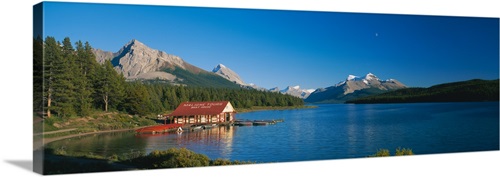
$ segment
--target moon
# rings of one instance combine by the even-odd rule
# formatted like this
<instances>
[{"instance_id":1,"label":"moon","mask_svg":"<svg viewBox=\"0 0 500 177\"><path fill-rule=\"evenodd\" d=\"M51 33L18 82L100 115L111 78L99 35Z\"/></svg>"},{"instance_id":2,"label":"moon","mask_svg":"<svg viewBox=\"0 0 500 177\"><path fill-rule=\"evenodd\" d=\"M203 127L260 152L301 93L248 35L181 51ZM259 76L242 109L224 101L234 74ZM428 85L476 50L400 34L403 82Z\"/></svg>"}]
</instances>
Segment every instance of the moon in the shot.
<instances>
[{"instance_id":1,"label":"moon","mask_svg":"<svg viewBox=\"0 0 500 177\"><path fill-rule=\"evenodd\" d=\"M375 37L378 37L380 35L377 33L375 33Z\"/></svg>"}]
</instances>

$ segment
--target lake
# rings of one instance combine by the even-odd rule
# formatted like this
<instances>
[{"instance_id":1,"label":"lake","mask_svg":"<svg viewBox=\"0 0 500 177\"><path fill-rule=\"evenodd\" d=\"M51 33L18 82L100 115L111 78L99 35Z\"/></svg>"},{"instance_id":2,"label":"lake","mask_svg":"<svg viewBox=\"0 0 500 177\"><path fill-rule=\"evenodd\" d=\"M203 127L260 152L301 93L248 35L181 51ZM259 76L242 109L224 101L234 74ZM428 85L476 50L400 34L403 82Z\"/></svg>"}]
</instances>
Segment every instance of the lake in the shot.
<instances>
[{"instance_id":1,"label":"lake","mask_svg":"<svg viewBox=\"0 0 500 177\"><path fill-rule=\"evenodd\" d=\"M260 162L282 162L366 157L376 153L378 149L389 149L393 154L396 148L411 148L415 154L428 154L477 151L499 150L499 102L478 102L476 103L431 103L397 104L319 104L317 108L311 109L282 110L260 111L236 114L237 119L249 119L253 120L272 119L284 119L284 122L265 126L224 126L206 130L190 132L150 135L136 135L133 131L91 135L57 141L47 144L46 148L58 149L62 147L66 151L103 155L107 156L138 152L148 153L154 150L163 150L173 147L183 147L207 155L210 159L222 158L227 159Z\"/></svg>"}]
</instances>

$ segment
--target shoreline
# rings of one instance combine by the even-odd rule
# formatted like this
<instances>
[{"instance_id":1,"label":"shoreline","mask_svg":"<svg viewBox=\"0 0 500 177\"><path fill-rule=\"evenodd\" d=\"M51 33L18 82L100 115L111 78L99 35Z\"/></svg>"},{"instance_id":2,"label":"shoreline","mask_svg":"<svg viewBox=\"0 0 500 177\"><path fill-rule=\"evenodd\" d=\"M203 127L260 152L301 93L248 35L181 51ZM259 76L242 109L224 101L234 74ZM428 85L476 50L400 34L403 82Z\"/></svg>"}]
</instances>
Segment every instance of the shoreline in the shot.
<instances>
[{"instance_id":1,"label":"shoreline","mask_svg":"<svg viewBox=\"0 0 500 177\"><path fill-rule=\"evenodd\" d=\"M42 143L34 143L34 145L37 144L44 146L49 143L60 140L77 137L81 136L85 136L94 134L109 133L116 132L131 131L149 126L142 126L140 127L121 129L112 130L98 131L83 133L66 135L57 137L46 138L42 138L37 141L42 141ZM317 106L313 106L309 105L310 106L303 105L305 106L284 107L255 107L243 109L239 109L238 113L245 113L258 111L273 110L282 110L303 109L312 109L317 108ZM55 131L43 132L35 134L32 135L34 136L50 134L54 134L60 132L69 131L67 130L57 130ZM70 129L73 130L77 128L75 128ZM40 147L38 147L34 149L38 149Z\"/></svg>"},{"instance_id":2,"label":"shoreline","mask_svg":"<svg viewBox=\"0 0 500 177\"><path fill-rule=\"evenodd\" d=\"M243 113L259 111L272 110L285 110L302 109L313 109L318 107L319 106L305 105L303 106L295 106L277 107L267 107L265 106L261 107L243 108L239 109L238 113Z\"/></svg>"},{"instance_id":3,"label":"shoreline","mask_svg":"<svg viewBox=\"0 0 500 177\"><path fill-rule=\"evenodd\" d=\"M49 138L42 138L43 144L44 145L45 145L52 142L65 139L81 136L85 136L95 134L106 133L119 132L128 131L132 131L141 128L146 127L148 126L144 126L135 128L121 129L111 130L99 131L91 132L75 134L68 135L64 136Z\"/></svg>"}]
</instances>

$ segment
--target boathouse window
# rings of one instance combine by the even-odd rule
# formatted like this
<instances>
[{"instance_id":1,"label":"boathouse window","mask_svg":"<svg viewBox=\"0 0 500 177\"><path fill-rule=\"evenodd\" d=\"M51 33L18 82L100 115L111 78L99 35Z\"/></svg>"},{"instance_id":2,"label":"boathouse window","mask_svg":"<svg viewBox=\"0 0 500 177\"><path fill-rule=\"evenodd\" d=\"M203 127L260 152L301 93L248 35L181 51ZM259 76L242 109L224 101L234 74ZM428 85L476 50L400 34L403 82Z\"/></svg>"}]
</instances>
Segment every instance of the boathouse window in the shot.
<instances>
[{"instance_id":1,"label":"boathouse window","mask_svg":"<svg viewBox=\"0 0 500 177\"><path fill-rule=\"evenodd\" d=\"M188 118L188 123L195 123L195 120L194 115L190 115Z\"/></svg>"}]
</instances>

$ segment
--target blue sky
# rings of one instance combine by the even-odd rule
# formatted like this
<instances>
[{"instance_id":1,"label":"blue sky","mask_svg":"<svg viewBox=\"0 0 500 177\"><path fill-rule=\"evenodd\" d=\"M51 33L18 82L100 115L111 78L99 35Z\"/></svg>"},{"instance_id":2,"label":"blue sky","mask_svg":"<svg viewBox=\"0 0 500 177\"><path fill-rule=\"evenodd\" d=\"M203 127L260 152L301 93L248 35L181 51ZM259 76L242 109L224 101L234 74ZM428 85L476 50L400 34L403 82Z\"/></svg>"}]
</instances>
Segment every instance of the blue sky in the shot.
<instances>
[{"instance_id":1,"label":"blue sky","mask_svg":"<svg viewBox=\"0 0 500 177\"><path fill-rule=\"evenodd\" d=\"M426 87L437 84L478 78L483 79L497 79L499 75L499 18L482 18L396 15L320 12L260 10L229 9L152 6L114 5L67 3L47 3L45 7L45 36L54 36L58 41L69 36L73 42L77 40L88 41L95 48L115 52L132 39L137 39L152 48L179 56L189 63L209 71L218 64L222 63L238 73L246 83L254 83L265 88L278 87L283 88L290 85L299 85L303 88L318 88L331 86L343 80L350 74L362 76L370 72L382 79L394 78L409 86Z\"/></svg>"}]
</instances>

